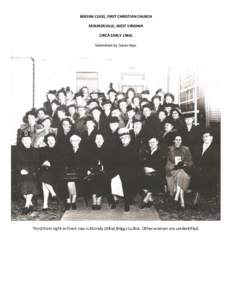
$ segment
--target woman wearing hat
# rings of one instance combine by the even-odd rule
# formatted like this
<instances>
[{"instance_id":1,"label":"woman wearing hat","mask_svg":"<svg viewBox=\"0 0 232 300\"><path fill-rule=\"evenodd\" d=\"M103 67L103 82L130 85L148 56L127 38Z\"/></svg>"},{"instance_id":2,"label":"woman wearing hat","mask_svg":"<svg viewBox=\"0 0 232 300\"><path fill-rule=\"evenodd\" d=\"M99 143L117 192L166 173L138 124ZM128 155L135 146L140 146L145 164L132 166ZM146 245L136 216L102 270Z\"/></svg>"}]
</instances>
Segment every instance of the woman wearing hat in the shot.
<instances>
[{"instance_id":1,"label":"woman wearing hat","mask_svg":"<svg viewBox=\"0 0 232 300\"><path fill-rule=\"evenodd\" d=\"M60 170L61 170L61 162L59 154L56 143L56 137L54 133L48 133L44 139L45 144L46 142L46 147L45 147L41 150L40 159L41 163L40 164L40 179L42 183L43 199L43 209L45 212L48 208L48 202L49 196L50 194L53 199L57 200L57 188Z\"/></svg>"},{"instance_id":2,"label":"woman wearing hat","mask_svg":"<svg viewBox=\"0 0 232 300\"><path fill-rule=\"evenodd\" d=\"M199 125L194 125L194 113L185 113L184 116L185 124L183 132L183 143L184 145L189 147L193 157L194 163L195 161L197 149L201 143L201 130Z\"/></svg>"},{"instance_id":3,"label":"woman wearing hat","mask_svg":"<svg viewBox=\"0 0 232 300\"><path fill-rule=\"evenodd\" d=\"M30 136L32 141L31 142L31 146L34 147L36 138L36 130L39 128L41 128L41 126L37 124L36 117L36 112L33 110L29 111L28 111L23 118L23 120L24 124L22 125L18 131L17 136L17 144L21 144L21 137L25 135L28 136Z\"/></svg>"},{"instance_id":4,"label":"woman wearing hat","mask_svg":"<svg viewBox=\"0 0 232 300\"><path fill-rule=\"evenodd\" d=\"M166 165L166 178L169 192L171 197L175 196L174 197L174 201L176 202L180 201L181 208L185 208L184 192L188 189L190 182L191 178L190 174L191 172L191 168L193 165L192 156L190 151L188 147L182 145L182 138L180 135L176 135L174 139L173 144L169 150L168 157Z\"/></svg>"},{"instance_id":5,"label":"woman wearing hat","mask_svg":"<svg viewBox=\"0 0 232 300\"><path fill-rule=\"evenodd\" d=\"M167 92L164 96L164 101L163 105L166 106L171 107L171 109L178 108L180 109L179 105L175 103L173 102L175 102L175 98L173 94L168 92L168 94Z\"/></svg>"},{"instance_id":6,"label":"woman wearing hat","mask_svg":"<svg viewBox=\"0 0 232 300\"><path fill-rule=\"evenodd\" d=\"M36 135L34 147L37 148L41 148L46 146L44 139L47 134L51 133L56 135L57 133L57 128L53 128L51 127L52 123L52 119L48 116L45 116L43 120L41 122L41 128L38 128L36 131Z\"/></svg>"},{"instance_id":7,"label":"woman wearing hat","mask_svg":"<svg viewBox=\"0 0 232 300\"><path fill-rule=\"evenodd\" d=\"M119 133L121 144L117 152L117 165L118 173L120 177L122 184L124 196L125 205L124 209L127 213L130 209L130 204L134 203L134 198L140 189L141 168L140 165L138 152L136 148L131 139L130 132L125 128L120 128Z\"/></svg>"},{"instance_id":8,"label":"woman wearing hat","mask_svg":"<svg viewBox=\"0 0 232 300\"><path fill-rule=\"evenodd\" d=\"M143 192L145 193L145 197L142 203L141 208L150 207L153 202L152 194L162 191L163 189L165 174L165 169L166 157L164 153L160 148L158 139L155 135L148 138L148 143L149 149L141 156L143 168L142 185Z\"/></svg>"},{"instance_id":9,"label":"woman wearing hat","mask_svg":"<svg viewBox=\"0 0 232 300\"><path fill-rule=\"evenodd\" d=\"M56 94L57 94L56 90L52 90L48 91L48 92L46 96L47 97L47 101L43 103L43 106L47 115L52 116L52 103L55 99L56 101Z\"/></svg>"},{"instance_id":10,"label":"woman wearing hat","mask_svg":"<svg viewBox=\"0 0 232 300\"><path fill-rule=\"evenodd\" d=\"M126 92L126 98L128 105L132 105L132 102L134 97L136 93L134 89L132 88L128 88L128 90Z\"/></svg>"},{"instance_id":11,"label":"woman wearing hat","mask_svg":"<svg viewBox=\"0 0 232 300\"><path fill-rule=\"evenodd\" d=\"M90 110L90 114L91 114L93 118L96 123L96 126L97 130L102 132L104 136L106 136L110 133L109 124L107 120L104 116L100 107L101 106L96 106Z\"/></svg>"},{"instance_id":12,"label":"woman wearing hat","mask_svg":"<svg viewBox=\"0 0 232 300\"><path fill-rule=\"evenodd\" d=\"M37 174L39 162L38 150L32 147L32 139L29 132L25 131L21 135L19 144L16 149L15 158L15 163L19 186L20 190L20 194L22 195L25 200L25 205L22 211L23 214L27 214L33 211L33 204L32 200L33 196L38 195L37 180Z\"/></svg>"},{"instance_id":13,"label":"woman wearing hat","mask_svg":"<svg viewBox=\"0 0 232 300\"><path fill-rule=\"evenodd\" d=\"M142 111L144 118L144 132L146 140L149 136L155 134L156 126L157 121L155 116L153 112L152 111L151 106L150 104L146 104L142 107Z\"/></svg>"},{"instance_id":14,"label":"woman wearing hat","mask_svg":"<svg viewBox=\"0 0 232 300\"><path fill-rule=\"evenodd\" d=\"M173 121L174 126L178 132L182 135L183 135L184 131L185 124L181 114L180 110L176 108L175 108L173 109L172 109L170 114Z\"/></svg>"},{"instance_id":15,"label":"woman wearing hat","mask_svg":"<svg viewBox=\"0 0 232 300\"><path fill-rule=\"evenodd\" d=\"M76 209L76 205L77 195L81 194L85 196L85 191L84 178L87 174L87 170L89 165L90 158L88 152L81 142L82 139L79 133L73 132L69 135L70 148L66 147L66 151L64 155L64 178L67 185L68 192L68 196L66 199L66 209Z\"/></svg>"},{"instance_id":16,"label":"woman wearing hat","mask_svg":"<svg viewBox=\"0 0 232 300\"><path fill-rule=\"evenodd\" d=\"M70 137L73 132L73 124L69 117L65 117L67 118L62 119L60 125L58 129L57 136L57 146L61 154L63 153L64 154L66 150L66 149L70 147Z\"/></svg>"},{"instance_id":17,"label":"woman wearing hat","mask_svg":"<svg viewBox=\"0 0 232 300\"><path fill-rule=\"evenodd\" d=\"M105 139L101 132L97 132L93 145L91 153L89 168L87 172L89 174L87 177L88 183L87 181L88 189L92 197L92 209L101 209L102 196L110 196L110 181L111 179L110 168L112 157L111 158L112 153L109 153L105 143Z\"/></svg>"},{"instance_id":18,"label":"woman wearing hat","mask_svg":"<svg viewBox=\"0 0 232 300\"><path fill-rule=\"evenodd\" d=\"M155 127L156 136L160 137L163 132L164 132L165 126L165 120L167 116L167 114L165 110L159 110L158 113L158 117L156 123L156 129Z\"/></svg>"},{"instance_id":19,"label":"woman wearing hat","mask_svg":"<svg viewBox=\"0 0 232 300\"><path fill-rule=\"evenodd\" d=\"M163 146L167 147L171 146L176 135L178 133L174 126L173 120L170 117L166 117L164 123L165 121L163 133L162 131L160 137L160 142Z\"/></svg>"}]
</instances>

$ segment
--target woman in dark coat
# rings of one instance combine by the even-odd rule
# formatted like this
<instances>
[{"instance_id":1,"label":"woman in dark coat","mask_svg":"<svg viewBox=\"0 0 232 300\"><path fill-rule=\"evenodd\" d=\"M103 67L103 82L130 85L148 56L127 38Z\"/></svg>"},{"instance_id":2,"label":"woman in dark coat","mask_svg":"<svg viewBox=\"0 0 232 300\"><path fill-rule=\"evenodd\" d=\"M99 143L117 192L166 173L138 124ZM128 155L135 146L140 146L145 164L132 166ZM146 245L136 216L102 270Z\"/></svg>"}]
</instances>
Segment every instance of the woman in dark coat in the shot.
<instances>
[{"instance_id":1,"label":"woman in dark coat","mask_svg":"<svg viewBox=\"0 0 232 300\"><path fill-rule=\"evenodd\" d=\"M156 193L162 191L164 183L165 173L165 169L166 157L164 153L160 148L158 138L154 136L152 136L148 139L149 149L142 157L143 174L142 179L142 188L146 195L140 208L150 207L153 201L152 193Z\"/></svg>"},{"instance_id":2,"label":"woman in dark coat","mask_svg":"<svg viewBox=\"0 0 232 300\"><path fill-rule=\"evenodd\" d=\"M88 180L88 190L90 190L93 202L92 203L92 209L101 209L101 200L104 195L108 196L110 193L110 182L111 176L110 172L111 158L112 160L111 154L107 149L106 145L104 142L104 138L102 134L98 132L96 135L90 159L90 167L88 171L89 175L87 176Z\"/></svg>"},{"instance_id":3,"label":"woman in dark coat","mask_svg":"<svg viewBox=\"0 0 232 300\"><path fill-rule=\"evenodd\" d=\"M131 139L131 136L128 130L122 127L119 131L119 135L121 140L121 144L118 150L117 157L117 163L118 173L121 179L124 196L125 206L125 211L128 212L130 208L130 204L135 200L133 199L140 190L141 166L140 165L138 152L136 148Z\"/></svg>"},{"instance_id":4,"label":"woman in dark coat","mask_svg":"<svg viewBox=\"0 0 232 300\"><path fill-rule=\"evenodd\" d=\"M73 132L73 124L71 120L67 117L67 118L62 119L59 128L58 126L57 139L57 146L61 154L61 155L65 153L67 149L71 147L70 142L70 137Z\"/></svg>"},{"instance_id":5,"label":"woman in dark coat","mask_svg":"<svg viewBox=\"0 0 232 300\"><path fill-rule=\"evenodd\" d=\"M33 206L32 200L33 196L38 194L37 181L37 177L38 165L39 161L38 150L32 147L32 138L28 133L24 133L21 137L21 143L16 147L15 161L16 171L21 194L25 200L25 206L23 209L22 213L25 214L32 212Z\"/></svg>"},{"instance_id":6,"label":"woman in dark coat","mask_svg":"<svg viewBox=\"0 0 232 300\"><path fill-rule=\"evenodd\" d=\"M169 147L173 144L174 139L177 133L178 133L174 126L173 120L171 118L167 117L165 120L165 123L163 132L161 132L160 139L160 143L163 147L167 149Z\"/></svg>"},{"instance_id":7,"label":"woman in dark coat","mask_svg":"<svg viewBox=\"0 0 232 300\"><path fill-rule=\"evenodd\" d=\"M43 197L43 210L47 211L48 207L48 203L49 195L51 195L53 199L57 200L57 188L59 176L61 169L61 161L59 153L57 148L56 141L56 137L54 134L50 133L51 134L46 135L44 140L47 145L47 146L40 150L41 151L40 156L40 179L42 183Z\"/></svg>"},{"instance_id":8,"label":"woman in dark coat","mask_svg":"<svg viewBox=\"0 0 232 300\"><path fill-rule=\"evenodd\" d=\"M173 121L173 124L177 131L182 135L184 134L185 124L184 120L183 119L179 110L180 109L173 108L175 109L172 109L171 113L171 117Z\"/></svg>"},{"instance_id":9,"label":"woman in dark coat","mask_svg":"<svg viewBox=\"0 0 232 300\"><path fill-rule=\"evenodd\" d=\"M87 170L89 165L90 158L89 153L81 142L82 139L78 133L73 132L70 136L70 142L71 146L70 148L66 148L66 152L64 156L64 178L67 183L68 193L68 197L66 201L66 209L76 209L76 199L78 194L81 194L85 196L85 191L84 178L87 174Z\"/></svg>"}]
</instances>

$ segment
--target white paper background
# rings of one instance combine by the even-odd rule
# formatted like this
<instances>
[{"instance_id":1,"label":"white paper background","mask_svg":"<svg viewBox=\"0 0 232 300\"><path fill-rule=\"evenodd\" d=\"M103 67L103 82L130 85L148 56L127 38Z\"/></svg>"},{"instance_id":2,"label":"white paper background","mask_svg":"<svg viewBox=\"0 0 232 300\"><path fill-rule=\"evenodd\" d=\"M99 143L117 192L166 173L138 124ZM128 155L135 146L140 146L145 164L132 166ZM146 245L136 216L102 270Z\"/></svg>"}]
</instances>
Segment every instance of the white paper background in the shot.
<instances>
[{"instance_id":1,"label":"white paper background","mask_svg":"<svg viewBox=\"0 0 232 300\"><path fill-rule=\"evenodd\" d=\"M5 1L1 8L2 16L3 46L9 46L9 50L1 56L5 58L3 79L8 79L2 91L7 93L2 98L4 116L3 123L1 183L2 183L1 208L1 272L2 278L1 299L148 299L230 299L231 295L229 270L231 270L231 219L230 166L230 123L231 96L228 92L230 86L231 44L231 8L228 1L98 1L88 1ZM111 225L133 225L170 226L174 225L199 226L199 232L86 232L37 232L32 230L33 225L43 226L61 225L57 222L23 223L10 221L10 154L7 117L12 101L23 101L23 99L10 99L6 102L10 85L8 68L11 55L43 57L73 57L92 54L93 49L96 56L103 57L107 54L124 58L145 56L147 60L159 57L160 64L169 60L178 66L183 66L191 60L209 67L209 87L217 93L222 112L222 138L223 142L222 161L222 222L132 222L110 222ZM152 14L154 27L142 30L145 34L140 36L138 43L143 45L134 51L126 49L118 51L106 49L95 49L91 47L91 35L96 35L94 30L90 33L79 18L80 13L109 14L127 13ZM84 222L68 222L70 226L85 225ZM92 226L109 224L109 222L92 222Z\"/></svg>"}]
</instances>

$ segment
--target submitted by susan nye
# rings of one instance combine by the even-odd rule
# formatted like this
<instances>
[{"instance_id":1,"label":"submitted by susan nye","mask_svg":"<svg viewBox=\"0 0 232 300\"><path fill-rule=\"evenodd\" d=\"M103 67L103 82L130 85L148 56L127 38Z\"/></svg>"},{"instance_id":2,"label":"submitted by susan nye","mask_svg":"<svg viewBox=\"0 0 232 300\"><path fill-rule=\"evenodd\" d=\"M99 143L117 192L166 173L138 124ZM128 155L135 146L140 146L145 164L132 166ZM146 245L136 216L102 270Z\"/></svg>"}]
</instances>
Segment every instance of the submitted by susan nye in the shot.
<instances>
[{"instance_id":1,"label":"submitted by susan nye","mask_svg":"<svg viewBox=\"0 0 232 300\"><path fill-rule=\"evenodd\" d=\"M104 47L119 48L133 48L138 46L136 44L128 43L122 44L124 43L117 43L119 44L113 43L95 43L95 47Z\"/></svg>"}]
</instances>

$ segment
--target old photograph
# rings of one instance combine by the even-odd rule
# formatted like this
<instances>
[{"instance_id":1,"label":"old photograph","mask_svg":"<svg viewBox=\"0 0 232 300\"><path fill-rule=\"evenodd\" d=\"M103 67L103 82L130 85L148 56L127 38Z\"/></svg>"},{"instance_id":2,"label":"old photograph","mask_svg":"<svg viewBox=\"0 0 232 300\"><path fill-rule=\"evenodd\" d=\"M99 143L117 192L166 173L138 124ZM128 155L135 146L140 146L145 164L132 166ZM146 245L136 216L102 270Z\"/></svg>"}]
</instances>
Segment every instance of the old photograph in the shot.
<instances>
[{"instance_id":1,"label":"old photograph","mask_svg":"<svg viewBox=\"0 0 232 300\"><path fill-rule=\"evenodd\" d=\"M15 221L65 220L150 220L177 221L184 220L220 220L220 105L215 102L207 85L207 71L197 65L182 66L157 63L157 60L124 61L111 57L100 58L88 57L59 59L24 56L11 56L12 89L13 97L23 99L15 105L12 112L11 143L11 174L11 219Z\"/></svg>"}]
</instances>

